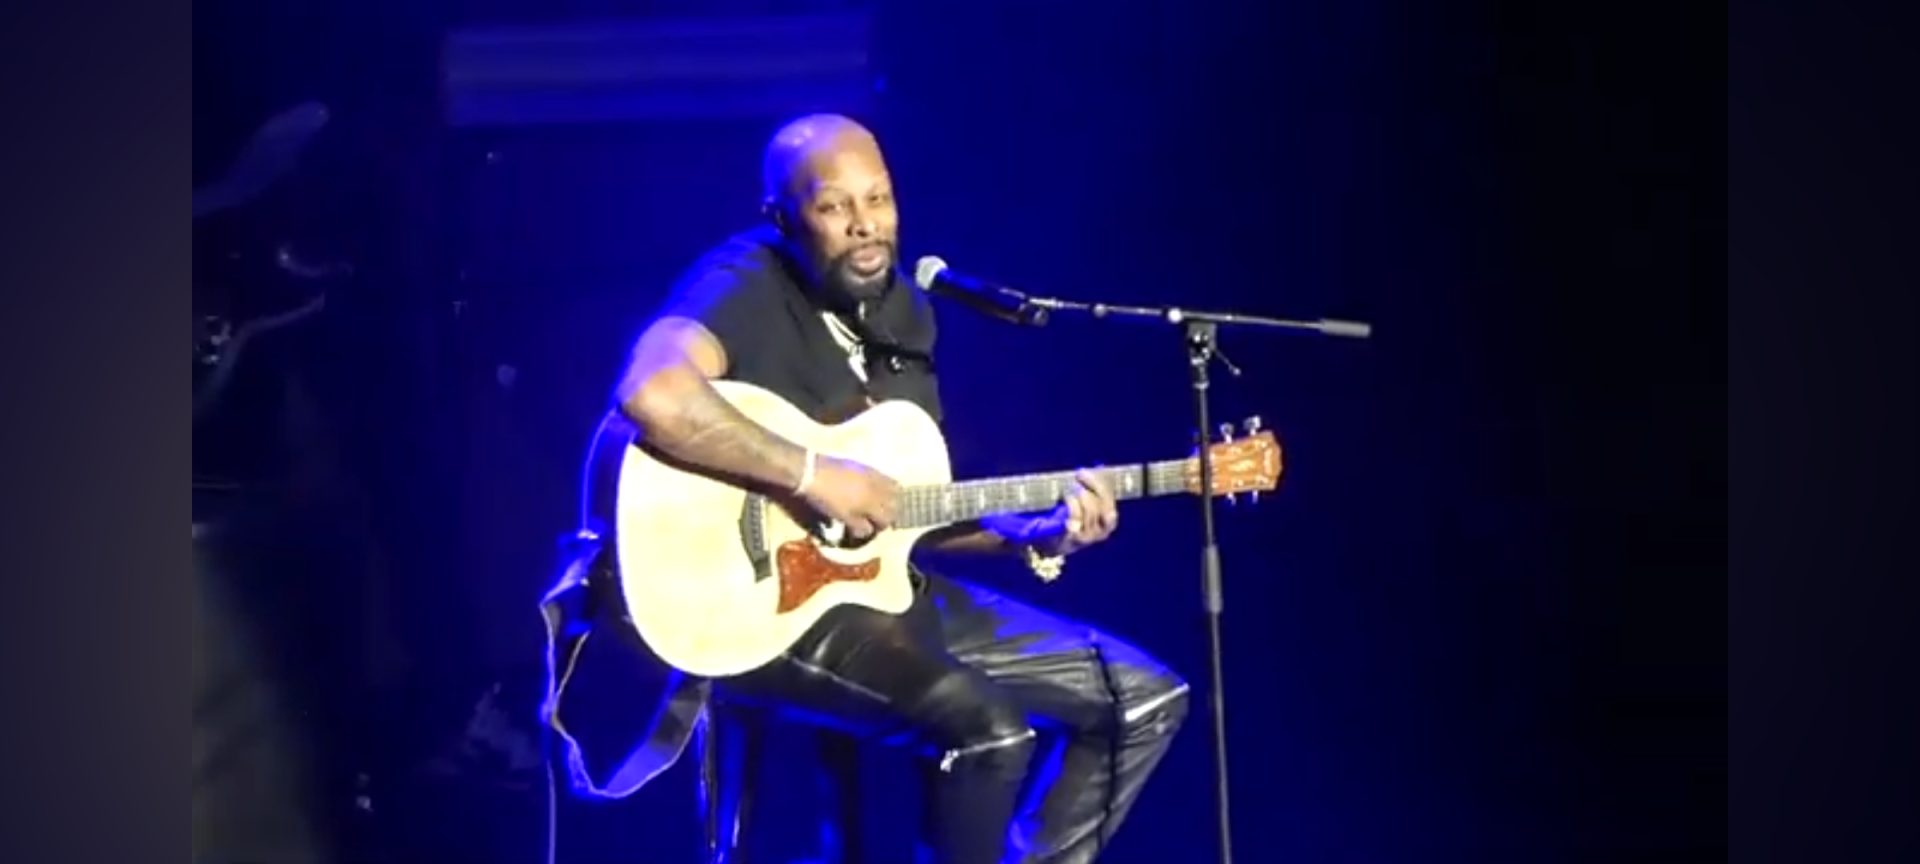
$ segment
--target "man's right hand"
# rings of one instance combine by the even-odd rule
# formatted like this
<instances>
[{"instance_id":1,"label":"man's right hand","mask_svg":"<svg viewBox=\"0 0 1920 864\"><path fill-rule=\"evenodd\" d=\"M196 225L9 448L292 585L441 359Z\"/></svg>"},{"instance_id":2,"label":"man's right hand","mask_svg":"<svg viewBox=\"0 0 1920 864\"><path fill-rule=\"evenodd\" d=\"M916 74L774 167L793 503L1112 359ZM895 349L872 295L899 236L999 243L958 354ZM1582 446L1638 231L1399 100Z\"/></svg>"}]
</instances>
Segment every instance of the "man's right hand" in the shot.
<instances>
[{"instance_id":1,"label":"man's right hand","mask_svg":"<svg viewBox=\"0 0 1920 864\"><path fill-rule=\"evenodd\" d=\"M804 500L822 514L843 524L855 539L870 537L894 523L899 485L892 479L869 467L856 462L822 454L817 456L814 476L802 493Z\"/></svg>"}]
</instances>

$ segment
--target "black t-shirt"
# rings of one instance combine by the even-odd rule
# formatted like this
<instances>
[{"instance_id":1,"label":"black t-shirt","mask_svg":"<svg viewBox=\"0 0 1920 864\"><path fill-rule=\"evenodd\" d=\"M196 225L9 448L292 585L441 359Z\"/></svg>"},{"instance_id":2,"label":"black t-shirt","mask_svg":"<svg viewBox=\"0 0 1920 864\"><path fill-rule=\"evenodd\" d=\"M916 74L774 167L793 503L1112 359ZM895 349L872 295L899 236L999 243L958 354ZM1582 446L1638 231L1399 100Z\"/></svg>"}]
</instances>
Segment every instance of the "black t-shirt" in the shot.
<instances>
[{"instance_id":1,"label":"black t-shirt","mask_svg":"<svg viewBox=\"0 0 1920 864\"><path fill-rule=\"evenodd\" d=\"M676 284L661 314L695 319L713 333L726 353L728 368L724 378L767 388L823 423L844 419L872 402L902 398L918 404L938 421L942 414L931 354L936 332L933 313L925 297L896 276L892 289L866 304L862 314L847 313L839 317L860 336L868 378L864 383L854 373L847 350L835 338L822 313L828 308L813 297L777 245L777 234L769 227L737 234L702 257Z\"/></svg>"}]
</instances>

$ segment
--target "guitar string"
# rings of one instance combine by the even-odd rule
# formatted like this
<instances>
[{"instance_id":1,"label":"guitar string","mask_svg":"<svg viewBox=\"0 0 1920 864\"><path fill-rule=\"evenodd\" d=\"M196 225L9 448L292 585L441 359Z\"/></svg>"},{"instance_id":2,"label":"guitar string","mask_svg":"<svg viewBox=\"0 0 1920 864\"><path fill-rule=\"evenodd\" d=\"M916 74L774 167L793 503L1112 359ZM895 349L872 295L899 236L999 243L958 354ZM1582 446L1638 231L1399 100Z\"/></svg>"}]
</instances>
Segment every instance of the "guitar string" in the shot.
<instances>
[{"instance_id":1,"label":"guitar string","mask_svg":"<svg viewBox=\"0 0 1920 864\"><path fill-rule=\"evenodd\" d=\"M1052 506L1076 483L1075 472L1067 471L947 484L909 487L903 491L903 515L907 523L921 525L964 520L993 512L1019 512L1029 498L1034 501L1033 511ZM1186 460L1132 466L1093 469L1107 476L1119 498L1128 498L1163 494L1186 487ZM1144 488L1137 488L1134 481L1144 481Z\"/></svg>"}]
</instances>

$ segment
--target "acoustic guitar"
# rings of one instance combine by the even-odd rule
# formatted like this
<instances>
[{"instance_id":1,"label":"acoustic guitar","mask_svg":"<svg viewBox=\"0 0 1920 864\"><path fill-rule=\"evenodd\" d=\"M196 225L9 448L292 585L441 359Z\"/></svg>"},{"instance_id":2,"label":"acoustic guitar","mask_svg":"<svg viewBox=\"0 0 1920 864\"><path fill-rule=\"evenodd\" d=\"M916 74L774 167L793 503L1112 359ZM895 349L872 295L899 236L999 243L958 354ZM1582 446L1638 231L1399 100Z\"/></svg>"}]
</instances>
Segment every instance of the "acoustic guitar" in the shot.
<instances>
[{"instance_id":1,"label":"acoustic guitar","mask_svg":"<svg viewBox=\"0 0 1920 864\"><path fill-rule=\"evenodd\" d=\"M945 439L929 413L904 400L881 402L841 424L822 425L766 389L738 382L714 381L718 393L746 416L793 442L874 467L902 484L893 526L855 542L837 525L789 496L766 495L662 459L639 444L627 447L616 478L614 513L621 591L638 634L662 660L690 674L716 678L746 672L777 658L829 609L850 603L897 615L911 605L908 557L921 536L938 528L994 514L1048 511L1077 485L1073 471L952 482ZM1216 496L1257 493L1275 488L1282 469L1281 449L1274 436L1248 420L1247 436L1208 445ZM1200 492L1199 456L1101 469L1119 500Z\"/></svg>"}]
</instances>

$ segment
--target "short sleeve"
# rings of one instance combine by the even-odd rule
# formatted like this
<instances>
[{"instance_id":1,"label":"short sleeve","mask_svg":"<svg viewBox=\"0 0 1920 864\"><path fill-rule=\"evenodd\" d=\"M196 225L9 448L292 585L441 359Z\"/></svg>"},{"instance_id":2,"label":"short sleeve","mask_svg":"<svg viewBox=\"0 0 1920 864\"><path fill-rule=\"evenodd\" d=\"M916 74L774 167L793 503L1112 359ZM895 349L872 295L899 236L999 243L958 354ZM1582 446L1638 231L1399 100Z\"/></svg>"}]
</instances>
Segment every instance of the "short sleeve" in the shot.
<instances>
[{"instance_id":1,"label":"short sleeve","mask_svg":"<svg viewBox=\"0 0 1920 864\"><path fill-rule=\"evenodd\" d=\"M699 322L719 341L732 366L748 365L750 355L765 343L759 336L771 316L781 314L780 297L765 275L749 264L737 261L723 262L706 261L696 265L675 285L662 311L662 317L682 317Z\"/></svg>"}]
</instances>

